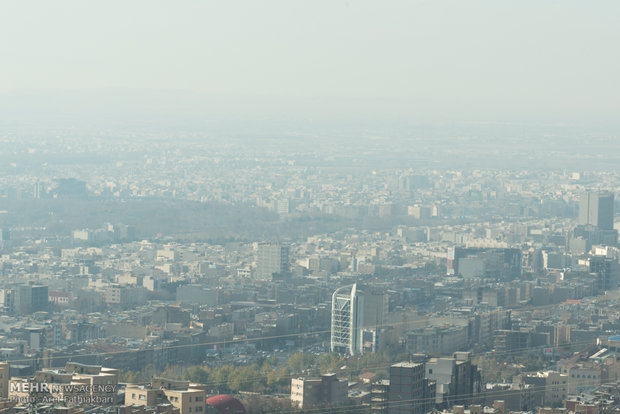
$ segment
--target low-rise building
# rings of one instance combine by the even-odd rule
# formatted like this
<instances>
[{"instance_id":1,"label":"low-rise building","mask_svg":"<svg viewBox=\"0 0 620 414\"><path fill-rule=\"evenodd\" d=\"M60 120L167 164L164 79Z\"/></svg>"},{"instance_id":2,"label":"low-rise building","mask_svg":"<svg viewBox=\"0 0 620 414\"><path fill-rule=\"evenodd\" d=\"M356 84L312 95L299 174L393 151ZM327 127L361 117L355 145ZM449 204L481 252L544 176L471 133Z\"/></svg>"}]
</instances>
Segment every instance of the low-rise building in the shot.
<instances>
[{"instance_id":1,"label":"low-rise building","mask_svg":"<svg viewBox=\"0 0 620 414\"><path fill-rule=\"evenodd\" d=\"M127 384L125 392L125 405L128 406L136 405L152 407L168 403L179 410L179 414L199 414L206 411L206 395L205 386L201 384L194 384L184 381L178 381L161 378L153 378L150 384L146 385Z\"/></svg>"}]
</instances>

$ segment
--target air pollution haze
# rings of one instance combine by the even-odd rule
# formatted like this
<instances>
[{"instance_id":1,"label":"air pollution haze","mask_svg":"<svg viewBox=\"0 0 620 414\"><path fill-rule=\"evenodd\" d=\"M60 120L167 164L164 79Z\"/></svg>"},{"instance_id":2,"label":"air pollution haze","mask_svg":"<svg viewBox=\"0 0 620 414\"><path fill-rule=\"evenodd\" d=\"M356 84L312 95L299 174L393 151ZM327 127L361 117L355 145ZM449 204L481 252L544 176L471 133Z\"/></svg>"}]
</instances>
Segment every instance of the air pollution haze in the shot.
<instances>
[{"instance_id":1,"label":"air pollution haze","mask_svg":"<svg viewBox=\"0 0 620 414\"><path fill-rule=\"evenodd\" d=\"M265 118L373 119L382 120L412 119L418 122L478 121L615 124L619 107L617 74L620 68L620 57L613 51L617 46L620 5L611 0L588 4L577 1L423 1L269 1L265 2L239 1L222 2L190 0L178 4L150 0L93 2L67 1L4 1L0 22L2 29L0 84L3 114L30 112L92 114L107 113L116 117L125 114L180 117L190 114L196 117Z\"/></svg>"},{"instance_id":2,"label":"air pollution haze","mask_svg":"<svg viewBox=\"0 0 620 414\"><path fill-rule=\"evenodd\" d=\"M616 224L620 186L620 53L620 2L561 0L310 0L123 0L7 0L0 2L0 407L2 414L36 413L43 414L616 414L620 413L620 218Z\"/></svg>"}]
</instances>

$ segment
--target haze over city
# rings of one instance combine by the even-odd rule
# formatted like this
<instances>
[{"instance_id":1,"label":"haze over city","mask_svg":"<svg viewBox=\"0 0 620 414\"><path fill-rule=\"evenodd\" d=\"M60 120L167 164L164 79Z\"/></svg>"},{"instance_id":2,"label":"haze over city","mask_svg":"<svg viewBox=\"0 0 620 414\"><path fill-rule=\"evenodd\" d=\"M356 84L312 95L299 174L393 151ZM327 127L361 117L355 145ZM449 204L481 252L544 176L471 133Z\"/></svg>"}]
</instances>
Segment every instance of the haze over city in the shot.
<instances>
[{"instance_id":1,"label":"haze over city","mask_svg":"<svg viewBox=\"0 0 620 414\"><path fill-rule=\"evenodd\" d=\"M422 123L445 121L617 124L618 98L617 75L620 59L614 50L618 40L618 3L610 0L587 4L577 1L465 1L327 1L209 2L193 0L171 5L164 1L103 2L87 3L75 0L54 1L5 1L1 18L3 64L0 73L2 113L27 115L31 105L35 113L84 112L91 116L129 113L210 119L215 116L254 119L326 118L406 120Z\"/></svg>"},{"instance_id":2,"label":"haze over city","mask_svg":"<svg viewBox=\"0 0 620 414\"><path fill-rule=\"evenodd\" d=\"M620 4L616 2L467 0L349 1L135 1L20 0L0 4L0 346L0 414L36 413L59 414L364 413L383 414L620 414L620 347L619 142Z\"/></svg>"}]
</instances>

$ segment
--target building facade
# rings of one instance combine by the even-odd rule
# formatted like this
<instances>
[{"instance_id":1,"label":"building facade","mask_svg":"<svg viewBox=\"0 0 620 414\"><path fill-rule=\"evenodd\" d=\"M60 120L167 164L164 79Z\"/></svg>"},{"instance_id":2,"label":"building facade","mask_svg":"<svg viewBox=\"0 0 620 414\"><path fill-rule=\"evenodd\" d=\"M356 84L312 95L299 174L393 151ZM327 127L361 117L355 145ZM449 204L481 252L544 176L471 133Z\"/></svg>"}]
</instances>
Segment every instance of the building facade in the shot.
<instances>
[{"instance_id":1,"label":"building facade","mask_svg":"<svg viewBox=\"0 0 620 414\"><path fill-rule=\"evenodd\" d=\"M318 378L293 378L291 381L291 402L296 408L305 409L316 407L341 406L346 404L348 396L348 386L347 381L339 380L335 374L326 374Z\"/></svg>"},{"instance_id":2,"label":"building facade","mask_svg":"<svg viewBox=\"0 0 620 414\"><path fill-rule=\"evenodd\" d=\"M278 274L287 273L289 270L289 246L284 245L277 243L264 243L258 245L256 277L261 278L271 279L274 274Z\"/></svg>"},{"instance_id":3,"label":"building facade","mask_svg":"<svg viewBox=\"0 0 620 414\"><path fill-rule=\"evenodd\" d=\"M380 291L354 284L337 289L332 296L331 341L331 351L353 355L363 353L365 349L376 349L364 344L364 338L370 338L374 341L378 341L377 336L381 330L381 326L388 311L387 295ZM375 335L369 335L369 330L375 330Z\"/></svg>"},{"instance_id":4,"label":"building facade","mask_svg":"<svg viewBox=\"0 0 620 414\"><path fill-rule=\"evenodd\" d=\"M579 218L578 223L581 225L591 225L603 230L613 230L614 206L614 194L607 191L585 191L581 196L579 206Z\"/></svg>"},{"instance_id":5,"label":"building facade","mask_svg":"<svg viewBox=\"0 0 620 414\"><path fill-rule=\"evenodd\" d=\"M425 378L425 367L423 363L402 362L391 366L389 371L390 381L388 392L388 414L423 414L431 410L434 404L435 396L435 383Z\"/></svg>"}]
</instances>

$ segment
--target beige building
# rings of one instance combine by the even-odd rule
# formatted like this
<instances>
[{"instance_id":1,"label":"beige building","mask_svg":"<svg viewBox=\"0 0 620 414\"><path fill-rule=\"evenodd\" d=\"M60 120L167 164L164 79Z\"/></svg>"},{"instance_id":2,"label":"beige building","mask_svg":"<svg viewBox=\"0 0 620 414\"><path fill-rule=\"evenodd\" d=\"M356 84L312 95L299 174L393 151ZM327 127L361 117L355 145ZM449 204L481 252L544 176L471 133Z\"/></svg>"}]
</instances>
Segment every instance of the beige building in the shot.
<instances>
[{"instance_id":1,"label":"beige building","mask_svg":"<svg viewBox=\"0 0 620 414\"><path fill-rule=\"evenodd\" d=\"M301 409L305 409L322 406L340 406L347 403L348 393L348 385L347 381L339 380L335 374L326 374L318 378L311 379L303 378L293 378L291 381L291 401L293 405Z\"/></svg>"},{"instance_id":2,"label":"beige building","mask_svg":"<svg viewBox=\"0 0 620 414\"><path fill-rule=\"evenodd\" d=\"M138 406L153 407L168 404L177 409L180 414L189 414L204 413L206 410L206 395L205 386L201 384L193 384L186 381L178 381L161 378L153 378L150 385L140 385L128 384L125 391L125 406Z\"/></svg>"},{"instance_id":3,"label":"beige building","mask_svg":"<svg viewBox=\"0 0 620 414\"><path fill-rule=\"evenodd\" d=\"M563 374L568 375L568 393L571 395L575 395L587 392L592 391L601 384L601 377L603 373L603 367L596 363L587 362L581 363L574 363L571 361L564 362L560 361L559 366Z\"/></svg>"},{"instance_id":4,"label":"beige building","mask_svg":"<svg viewBox=\"0 0 620 414\"><path fill-rule=\"evenodd\" d=\"M528 373L519 375L514 378L514 383L520 383L532 385L532 397L536 406L551 406L562 403L567 397L569 386L568 375L554 371L543 371L545 372Z\"/></svg>"},{"instance_id":5,"label":"beige building","mask_svg":"<svg viewBox=\"0 0 620 414\"><path fill-rule=\"evenodd\" d=\"M119 406L114 408L116 414L179 414L179 410L175 407L168 403L167 404L163 404L153 407L139 405L123 406Z\"/></svg>"},{"instance_id":6,"label":"beige building","mask_svg":"<svg viewBox=\"0 0 620 414\"><path fill-rule=\"evenodd\" d=\"M433 355L449 355L466 348L469 340L468 335L468 326L464 324L462 325L431 326L415 330L407 333L406 340L406 345L408 352L413 353L421 352Z\"/></svg>"}]
</instances>

